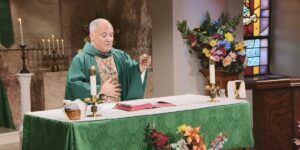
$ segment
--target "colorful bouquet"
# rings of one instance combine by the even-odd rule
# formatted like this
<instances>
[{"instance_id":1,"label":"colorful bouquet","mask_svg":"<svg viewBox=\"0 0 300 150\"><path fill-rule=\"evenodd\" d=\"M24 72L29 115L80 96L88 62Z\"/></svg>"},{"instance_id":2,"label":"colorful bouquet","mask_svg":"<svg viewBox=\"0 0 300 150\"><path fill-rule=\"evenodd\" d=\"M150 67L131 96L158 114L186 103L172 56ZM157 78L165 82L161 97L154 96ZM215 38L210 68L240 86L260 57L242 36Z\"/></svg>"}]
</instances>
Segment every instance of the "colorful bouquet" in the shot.
<instances>
[{"instance_id":1,"label":"colorful bouquet","mask_svg":"<svg viewBox=\"0 0 300 150\"><path fill-rule=\"evenodd\" d=\"M178 127L178 129L177 133L179 133L184 137L176 143L172 144L171 145L172 148L176 150L190 150L188 149L197 150L205 150L207 149L205 144L204 139L200 134L200 127L194 128L193 128L190 126L184 125L182 125Z\"/></svg>"},{"instance_id":2,"label":"colorful bouquet","mask_svg":"<svg viewBox=\"0 0 300 150\"><path fill-rule=\"evenodd\" d=\"M144 149L148 150L154 150L152 149L162 150L167 149L169 143L169 139L168 136L163 133L158 131L153 127L152 127L150 123L145 129L145 134L144 132L145 138L145 140L144 140L147 144L147 148Z\"/></svg>"},{"instance_id":3,"label":"colorful bouquet","mask_svg":"<svg viewBox=\"0 0 300 150\"><path fill-rule=\"evenodd\" d=\"M201 136L200 131L200 127L193 128L193 127L186 125L182 125L178 127L178 129L177 133L181 134L182 138L178 141L175 143L171 143L170 145L169 137L165 134L162 132L158 131L149 124L145 129L145 140L144 140L147 144L146 150L207 150L207 148L203 137ZM211 148L208 150L219 150L223 149L223 146L226 141L228 141L227 137L224 133L220 133L211 143Z\"/></svg>"},{"instance_id":4,"label":"colorful bouquet","mask_svg":"<svg viewBox=\"0 0 300 150\"><path fill-rule=\"evenodd\" d=\"M184 40L189 47L189 51L194 54L200 59L200 63L203 68L208 68L209 64L209 59L213 59L216 63L216 67L223 68L224 72L230 74L243 72L246 63L245 50L245 46L244 42L240 42L236 41L233 32L236 28L240 21L241 16L237 16L232 18L226 13L222 13L217 21L212 21L209 13L207 13L206 17L201 25L191 30L188 28L186 20L176 22L177 28L181 35Z\"/></svg>"}]
</instances>

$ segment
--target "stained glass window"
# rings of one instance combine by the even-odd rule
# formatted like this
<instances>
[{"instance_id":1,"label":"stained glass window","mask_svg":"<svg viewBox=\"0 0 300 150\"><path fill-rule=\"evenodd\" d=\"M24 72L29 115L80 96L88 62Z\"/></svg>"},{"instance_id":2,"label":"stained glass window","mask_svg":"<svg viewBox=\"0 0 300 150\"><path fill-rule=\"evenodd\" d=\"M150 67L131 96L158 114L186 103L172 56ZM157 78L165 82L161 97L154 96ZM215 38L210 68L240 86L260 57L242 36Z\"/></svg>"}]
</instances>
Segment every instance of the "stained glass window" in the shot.
<instances>
[{"instance_id":1,"label":"stained glass window","mask_svg":"<svg viewBox=\"0 0 300 150\"><path fill-rule=\"evenodd\" d=\"M246 54L248 58L247 66L245 72L244 71L245 76L259 75L268 74L269 72L269 38L270 16L270 0L244 0L243 11L244 38L246 45Z\"/></svg>"}]
</instances>

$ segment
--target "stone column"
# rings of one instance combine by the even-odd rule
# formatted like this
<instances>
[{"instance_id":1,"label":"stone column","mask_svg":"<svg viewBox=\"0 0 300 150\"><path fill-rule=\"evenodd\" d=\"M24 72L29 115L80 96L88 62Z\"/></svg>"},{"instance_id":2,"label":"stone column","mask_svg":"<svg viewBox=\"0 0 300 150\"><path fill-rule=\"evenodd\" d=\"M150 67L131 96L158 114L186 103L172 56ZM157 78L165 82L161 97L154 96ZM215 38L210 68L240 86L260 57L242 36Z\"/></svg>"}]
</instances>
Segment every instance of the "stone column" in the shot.
<instances>
[{"instance_id":1,"label":"stone column","mask_svg":"<svg viewBox=\"0 0 300 150\"><path fill-rule=\"evenodd\" d=\"M31 73L20 73L16 75L20 84L21 98L22 115L22 119L20 129L21 131L23 128L23 122L24 114L31 111L31 104L30 89L31 77L35 74Z\"/></svg>"}]
</instances>

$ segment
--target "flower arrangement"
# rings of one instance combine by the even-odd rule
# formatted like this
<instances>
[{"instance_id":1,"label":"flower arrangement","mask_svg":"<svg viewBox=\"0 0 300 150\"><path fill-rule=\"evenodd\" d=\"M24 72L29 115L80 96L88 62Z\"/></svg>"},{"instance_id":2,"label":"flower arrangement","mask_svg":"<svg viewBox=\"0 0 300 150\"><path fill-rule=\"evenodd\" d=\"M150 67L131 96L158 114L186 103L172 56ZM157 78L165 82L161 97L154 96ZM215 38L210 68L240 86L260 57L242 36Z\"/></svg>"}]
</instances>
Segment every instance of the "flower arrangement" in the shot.
<instances>
[{"instance_id":1,"label":"flower arrangement","mask_svg":"<svg viewBox=\"0 0 300 150\"><path fill-rule=\"evenodd\" d=\"M193 128L193 127L186 125L185 124L178 127L177 132L178 133L182 135L181 139L175 143L170 144L169 137L165 134L162 132L158 131L149 124L145 129L145 140L143 140L147 143L147 147L146 150L207 150L207 148L203 137L201 136L200 131L200 127ZM227 137L224 133L220 133L211 143L211 148L208 150L222 150L225 142L228 141Z\"/></svg>"},{"instance_id":2,"label":"flower arrangement","mask_svg":"<svg viewBox=\"0 0 300 150\"><path fill-rule=\"evenodd\" d=\"M152 149L162 150L167 148L169 143L169 139L167 135L163 133L158 131L153 127L152 127L150 123L145 129L145 134L144 132L145 138L145 140L143 140L147 143L147 147L146 150L154 150Z\"/></svg>"},{"instance_id":3,"label":"flower arrangement","mask_svg":"<svg viewBox=\"0 0 300 150\"><path fill-rule=\"evenodd\" d=\"M233 33L240 21L241 15L232 18L226 13L222 13L217 21L212 21L209 13L207 12L205 19L200 26L198 26L191 30L187 25L187 21L185 20L176 22L177 28L185 42L189 47L189 51L194 54L200 59L200 63L203 68L208 68L209 64L209 59L213 59L216 63L216 67L224 70L224 72L230 74L243 72L246 63L245 50L245 45L243 41L241 42L236 41Z\"/></svg>"},{"instance_id":4,"label":"flower arrangement","mask_svg":"<svg viewBox=\"0 0 300 150\"><path fill-rule=\"evenodd\" d=\"M176 149L189 150L189 149L196 150L206 150L206 146L204 140L204 139L200 134L200 129L199 127L193 128L190 126L184 125L182 125L178 127L178 129L177 133L180 133L183 137L181 140L176 143L172 144L171 145L172 148L178 150Z\"/></svg>"}]
</instances>

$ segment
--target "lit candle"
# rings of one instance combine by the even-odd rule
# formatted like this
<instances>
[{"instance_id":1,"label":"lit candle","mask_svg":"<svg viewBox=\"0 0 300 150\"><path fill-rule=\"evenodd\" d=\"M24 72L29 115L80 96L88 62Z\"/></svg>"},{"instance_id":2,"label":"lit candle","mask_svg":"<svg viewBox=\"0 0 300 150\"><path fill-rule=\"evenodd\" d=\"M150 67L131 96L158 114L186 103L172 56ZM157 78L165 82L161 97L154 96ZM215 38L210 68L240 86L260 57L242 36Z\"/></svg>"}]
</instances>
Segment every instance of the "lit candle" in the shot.
<instances>
[{"instance_id":1,"label":"lit candle","mask_svg":"<svg viewBox=\"0 0 300 150\"><path fill-rule=\"evenodd\" d=\"M48 41L48 51L49 57L51 55L50 44L50 39L46 40Z\"/></svg>"},{"instance_id":2,"label":"lit candle","mask_svg":"<svg viewBox=\"0 0 300 150\"><path fill-rule=\"evenodd\" d=\"M22 22L21 18L18 18L20 31L21 39L21 45L24 45L23 33L22 28Z\"/></svg>"},{"instance_id":3,"label":"lit candle","mask_svg":"<svg viewBox=\"0 0 300 150\"><path fill-rule=\"evenodd\" d=\"M53 47L53 51L55 48L55 46L54 35L50 36L52 37Z\"/></svg>"},{"instance_id":4,"label":"lit candle","mask_svg":"<svg viewBox=\"0 0 300 150\"><path fill-rule=\"evenodd\" d=\"M93 96L97 95L96 88L96 69L94 65L90 68L90 81L91 95Z\"/></svg>"},{"instance_id":5,"label":"lit candle","mask_svg":"<svg viewBox=\"0 0 300 150\"><path fill-rule=\"evenodd\" d=\"M57 48L57 54L60 55L59 42L58 38L57 40L56 38Z\"/></svg>"},{"instance_id":6,"label":"lit candle","mask_svg":"<svg viewBox=\"0 0 300 150\"><path fill-rule=\"evenodd\" d=\"M65 40L61 39L61 43L62 51L62 55L64 55L64 41Z\"/></svg>"},{"instance_id":7,"label":"lit candle","mask_svg":"<svg viewBox=\"0 0 300 150\"><path fill-rule=\"evenodd\" d=\"M210 59L209 64L209 70L210 84L215 84L216 83L215 80L215 64L214 60Z\"/></svg>"},{"instance_id":8,"label":"lit candle","mask_svg":"<svg viewBox=\"0 0 300 150\"><path fill-rule=\"evenodd\" d=\"M46 55L45 44L45 39L42 39L43 47L43 54Z\"/></svg>"}]
</instances>

